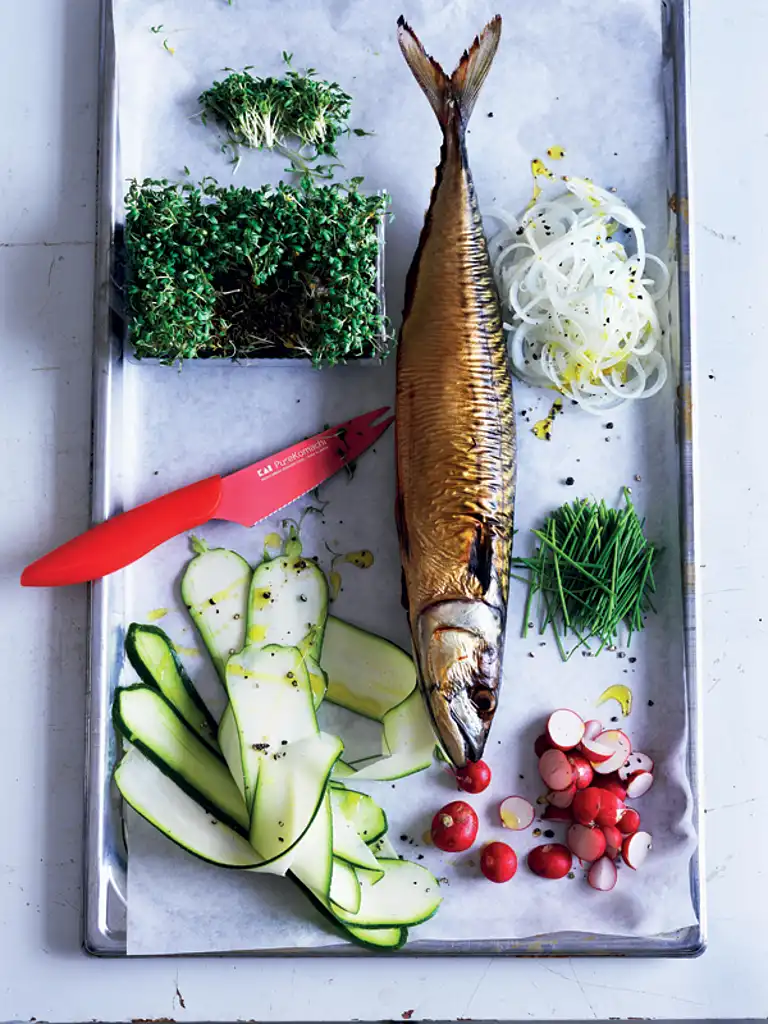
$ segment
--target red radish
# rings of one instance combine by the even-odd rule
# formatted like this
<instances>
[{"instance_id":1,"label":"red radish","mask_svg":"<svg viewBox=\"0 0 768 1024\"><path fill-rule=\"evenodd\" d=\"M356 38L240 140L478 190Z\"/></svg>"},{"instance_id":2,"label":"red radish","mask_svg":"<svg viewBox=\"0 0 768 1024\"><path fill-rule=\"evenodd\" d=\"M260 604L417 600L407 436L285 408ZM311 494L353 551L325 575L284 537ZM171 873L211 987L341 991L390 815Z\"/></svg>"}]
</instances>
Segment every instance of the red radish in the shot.
<instances>
[{"instance_id":1,"label":"red radish","mask_svg":"<svg viewBox=\"0 0 768 1024\"><path fill-rule=\"evenodd\" d=\"M573 819L572 809L570 806L565 808L560 808L553 805L549 805L542 814L542 818L550 821L571 822Z\"/></svg>"},{"instance_id":2,"label":"red radish","mask_svg":"<svg viewBox=\"0 0 768 1024\"><path fill-rule=\"evenodd\" d=\"M509 881L517 871L518 861L514 850L505 843L501 842L491 842L482 851L480 864L482 872L491 882L502 883Z\"/></svg>"},{"instance_id":3,"label":"red radish","mask_svg":"<svg viewBox=\"0 0 768 1024\"><path fill-rule=\"evenodd\" d=\"M576 785L572 783L567 790L551 791L547 794L547 799L548 803L556 807L563 809L570 807L577 791Z\"/></svg>"},{"instance_id":4,"label":"red radish","mask_svg":"<svg viewBox=\"0 0 768 1024\"><path fill-rule=\"evenodd\" d=\"M434 844L438 849L447 852L462 852L470 848L474 842L478 832L478 818L473 808L464 801L453 801L442 808L433 818L431 829L431 837Z\"/></svg>"},{"instance_id":5,"label":"red radish","mask_svg":"<svg viewBox=\"0 0 768 1024\"><path fill-rule=\"evenodd\" d=\"M599 891L610 891L615 887L617 879L617 870L614 861L608 857L604 856L593 863L588 873L587 878L591 887Z\"/></svg>"},{"instance_id":6,"label":"red radish","mask_svg":"<svg viewBox=\"0 0 768 1024\"><path fill-rule=\"evenodd\" d=\"M634 808L626 808L617 823L618 830L625 835L629 835L638 831L640 826L640 815Z\"/></svg>"},{"instance_id":7,"label":"red radish","mask_svg":"<svg viewBox=\"0 0 768 1024\"><path fill-rule=\"evenodd\" d=\"M652 787L654 780L652 773L648 771L638 771L630 779L627 786L627 796L631 799L635 799L644 795Z\"/></svg>"},{"instance_id":8,"label":"red radish","mask_svg":"<svg viewBox=\"0 0 768 1024\"><path fill-rule=\"evenodd\" d=\"M457 784L460 790L473 794L483 792L491 782L491 771L489 767L483 760L475 762L469 762L462 768L456 771Z\"/></svg>"},{"instance_id":9,"label":"red radish","mask_svg":"<svg viewBox=\"0 0 768 1024\"><path fill-rule=\"evenodd\" d=\"M536 740L534 746L534 751L537 758L539 758L548 750L552 749L552 744L549 738L546 734L541 734Z\"/></svg>"},{"instance_id":10,"label":"red radish","mask_svg":"<svg viewBox=\"0 0 768 1024\"><path fill-rule=\"evenodd\" d=\"M592 785L598 788L612 792L617 798L623 802L627 796L626 787L619 781L617 776L613 774L609 776L599 775L594 776Z\"/></svg>"},{"instance_id":11,"label":"red radish","mask_svg":"<svg viewBox=\"0 0 768 1024\"><path fill-rule=\"evenodd\" d=\"M603 730L603 726L601 722L594 720L588 720L585 724L584 739L595 739Z\"/></svg>"},{"instance_id":12,"label":"red radish","mask_svg":"<svg viewBox=\"0 0 768 1024\"><path fill-rule=\"evenodd\" d=\"M568 754L568 760L574 776L574 781L577 789L580 790L586 789L592 782L594 774L592 767L586 759L578 754Z\"/></svg>"},{"instance_id":13,"label":"red radish","mask_svg":"<svg viewBox=\"0 0 768 1024\"><path fill-rule=\"evenodd\" d=\"M598 828L583 825L575 822L569 827L567 835L567 843L570 850L581 860L591 862L596 860L604 855L606 850L606 838L602 831Z\"/></svg>"},{"instance_id":14,"label":"red radish","mask_svg":"<svg viewBox=\"0 0 768 1024\"><path fill-rule=\"evenodd\" d=\"M528 828L534 820L535 812L533 805L523 797L514 795L504 799L499 806L499 812L502 826L511 830L523 830Z\"/></svg>"},{"instance_id":15,"label":"red radish","mask_svg":"<svg viewBox=\"0 0 768 1024\"><path fill-rule=\"evenodd\" d=\"M635 869L641 867L652 848L652 838L650 834L646 832L637 832L625 839L622 849L622 855L625 862L630 868Z\"/></svg>"},{"instance_id":16,"label":"red radish","mask_svg":"<svg viewBox=\"0 0 768 1024\"><path fill-rule=\"evenodd\" d=\"M617 827L612 825L602 826L603 833L606 839L606 856L615 861L621 851L622 845L625 838Z\"/></svg>"},{"instance_id":17,"label":"red radish","mask_svg":"<svg viewBox=\"0 0 768 1024\"><path fill-rule=\"evenodd\" d=\"M633 751L630 756L618 770L618 776L621 781L627 781L634 774L640 771L654 772L654 762L651 757L643 753Z\"/></svg>"},{"instance_id":18,"label":"red radish","mask_svg":"<svg viewBox=\"0 0 768 1024\"><path fill-rule=\"evenodd\" d=\"M583 739L581 745L581 750L594 769L596 765L608 761L615 753L614 748L599 742L597 738Z\"/></svg>"},{"instance_id":19,"label":"red radish","mask_svg":"<svg viewBox=\"0 0 768 1024\"><path fill-rule=\"evenodd\" d=\"M565 790L573 783L573 771L564 752L558 749L550 749L539 758L539 772L545 784L552 790Z\"/></svg>"},{"instance_id":20,"label":"red radish","mask_svg":"<svg viewBox=\"0 0 768 1024\"><path fill-rule=\"evenodd\" d=\"M576 712L566 709L558 709L551 714L548 720L546 732L553 745L561 750L570 750L578 746L584 736L584 722Z\"/></svg>"},{"instance_id":21,"label":"red radish","mask_svg":"<svg viewBox=\"0 0 768 1024\"><path fill-rule=\"evenodd\" d=\"M574 820L578 823L587 826L594 825L601 808L603 791L592 787L576 792L571 808Z\"/></svg>"},{"instance_id":22,"label":"red radish","mask_svg":"<svg viewBox=\"0 0 768 1024\"><path fill-rule=\"evenodd\" d=\"M533 848L529 853L527 859L528 866L533 873L541 877L552 879L559 879L568 874L572 866L572 856L568 848L561 844L546 844Z\"/></svg>"},{"instance_id":23,"label":"red radish","mask_svg":"<svg viewBox=\"0 0 768 1024\"><path fill-rule=\"evenodd\" d=\"M600 774L609 774L615 771L624 764L632 751L631 742L624 732L620 730L609 730L600 734L595 741L590 742L613 751L612 755L597 763L591 760L595 771Z\"/></svg>"},{"instance_id":24,"label":"red radish","mask_svg":"<svg viewBox=\"0 0 768 1024\"><path fill-rule=\"evenodd\" d=\"M601 790L601 800L599 810L595 818L596 824L600 826L617 825L625 809L623 803L611 792L607 790Z\"/></svg>"}]
</instances>

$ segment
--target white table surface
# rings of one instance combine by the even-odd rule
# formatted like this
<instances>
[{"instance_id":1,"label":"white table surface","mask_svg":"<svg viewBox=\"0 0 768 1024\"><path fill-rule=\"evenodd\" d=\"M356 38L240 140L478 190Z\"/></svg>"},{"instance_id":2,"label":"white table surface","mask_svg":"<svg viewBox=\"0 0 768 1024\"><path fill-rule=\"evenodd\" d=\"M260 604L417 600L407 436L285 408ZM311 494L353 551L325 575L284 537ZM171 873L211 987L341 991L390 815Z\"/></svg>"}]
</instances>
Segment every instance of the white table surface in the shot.
<instances>
[{"instance_id":1,"label":"white table surface","mask_svg":"<svg viewBox=\"0 0 768 1024\"><path fill-rule=\"evenodd\" d=\"M318 961L260 960L98 961L80 952L82 804L86 601L83 590L24 592L16 583L24 563L86 526L88 511L91 322L97 79L97 0L0 0L0 74L5 92L0 149L0 553L0 674L4 710L0 747L0 1019L129 1021L133 1018L302 1020L417 1019L765 1017L768 1007L764 908L768 907L768 877L761 843L768 838L763 772L768 745L765 715L768 541L768 481L761 419L768 376L765 165L768 154L768 4L763 0L696 0L693 24L693 207L697 305L702 589L705 713L709 950L696 961L500 960Z\"/></svg>"}]
</instances>

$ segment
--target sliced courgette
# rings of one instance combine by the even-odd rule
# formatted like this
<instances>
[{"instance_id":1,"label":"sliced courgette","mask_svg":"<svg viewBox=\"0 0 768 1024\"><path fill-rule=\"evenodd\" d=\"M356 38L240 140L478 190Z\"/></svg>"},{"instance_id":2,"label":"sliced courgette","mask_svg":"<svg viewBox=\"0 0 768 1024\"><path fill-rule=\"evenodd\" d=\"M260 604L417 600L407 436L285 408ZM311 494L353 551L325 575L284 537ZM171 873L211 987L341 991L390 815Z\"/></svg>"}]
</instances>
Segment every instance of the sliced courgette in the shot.
<instances>
[{"instance_id":1,"label":"sliced courgette","mask_svg":"<svg viewBox=\"0 0 768 1024\"><path fill-rule=\"evenodd\" d=\"M259 770L251 818L250 840L252 845L265 860L271 860L291 850L307 832L325 798L328 779L334 762L344 749L340 738L321 732L296 741L263 757Z\"/></svg>"},{"instance_id":2,"label":"sliced courgette","mask_svg":"<svg viewBox=\"0 0 768 1024\"><path fill-rule=\"evenodd\" d=\"M161 770L216 817L247 833L249 826L249 815L242 797L223 759L212 751L189 727L174 708L159 691L143 684L117 690L113 706L113 718L117 730L139 749Z\"/></svg>"},{"instance_id":3,"label":"sliced courgette","mask_svg":"<svg viewBox=\"0 0 768 1024\"><path fill-rule=\"evenodd\" d=\"M304 659L296 647L264 646L247 645L240 653L230 657L226 671L226 684L239 735L246 804L251 806L262 759L282 750L293 741L318 733L313 700Z\"/></svg>"},{"instance_id":4,"label":"sliced courgette","mask_svg":"<svg viewBox=\"0 0 768 1024\"><path fill-rule=\"evenodd\" d=\"M155 827L175 843L203 860L225 867L246 869L256 866L261 859L240 832L234 830L191 797L165 774L136 747L132 747L124 756L115 770L114 776L118 789L126 802Z\"/></svg>"},{"instance_id":5,"label":"sliced courgette","mask_svg":"<svg viewBox=\"0 0 768 1024\"><path fill-rule=\"evenodd\" d=\"M247 603L252 571L250 566L241 556L230 550L221 548L209 549L204 541L194 540L198 554L189 562L181 581L181 595L211 657L221 681L225 683L225 669L228 658L243 648L245 641Z\"/></svg>"},{"instance_id":6,"label":"sliced courgette","mask_svg":"<svg viewBox=\"0 0 768 1024\"><path fill-rule=\"evenodd\" d=\"M333 853L335 859L342 860L353 867L365 869L375 876L377 881L383 873L374 854L358 834L355 828L332 801L333 813Z\"/></svg>"},{"instance_id":7,"label":"sliced courgette","mask_svg":"<svg viewBox=\"0 0 768 1024\"><path fill-rule=\"evenodd\" d=\"M350 778L356 774L355 769L349 764L340 758L334 767L332 780L331 784L333 787L344 788L344 783L342 780Z\"/></svg>"},{"instance_id":8,"label":"sliced courgette","mask_svg":"<svg viewBox=\"0 0 768 1024\"><path fill-rule=\"evenodd\" d=\"M345 925L332 913L330 901L327 897L305 885L291 872L293 879L324 917L346 938L350 938L361 946L375 950L398 950L407 942L408 932L406 928L386 928L368 929Z\"/></svg>"},{"instance_id":9,"label":"sliced courgette","mask_svg":"<svg viewBox=\"0 0 768 1024\"><path fill-rule=\"evenodd\" d=\"M223 713L219 723L218 732L218 744L232 776L241 794L245 800L245 791L239 735L235 718L230 704L228 704Z\"/></svg>"},{"instance_id":10,"label":"sliced courgette","mask_svg":"<svg viewBox=\"0 0 768 1024\"><path fill-rule=\"evenodd\" d=\"M379 760L360 769L354 777L361 780L387 781L399 779L431 767L435 746L434 732L420 693L417 688L402 703L386 712L383 722L383 746L388 755Z\"/></svg>"},{"instance_id":11,"label":"sliced courgette","mask_svg":"<svg viewBox=\"0 0 768 1024\"><path fill-rule=\"evenodd\" d=\"M391 860L398 859L398 855L387 834L381 836L378 840L371 844L371 850L378 860Z\"/></svg>"},{"instance_id":12,"label":"sliced courgette","mask_svg":"<svg viewBox=\"0 0 768 1024\"><path fill-rule=\"evenodd\" d=\"M325 696L328 683L326 673L315 659L310 655L305 655L304 659L309 678L310 686L312 690L314 705L316 709L320 706Z\"/></svg>"},{"instance_id":13,"label":"sliced courgette","mask_svg":"<svg viewBox=\"0 0 768 1024\"><path fill-rule=\"evenodd\" d=\"M129 661L143 682L151 686L157 686L184 719L212 749L218 750L216 735L216 723L183 666L170 639L163 630L155 626L132 623L126 633L125 648Z\"/></svg>"},{"instance_id":14,"label":"sliced courgette","mask_svg":"<svg viewBox=\"0 0 768 1024\"><path fill-rule=\"evenodd\" d=\"M332 844L332 813L330 799L327 793L309 829L294 849L291 862L291 876L296 880L301 882L308 892L314 892L326 899L330 891L333 867Z\"/></svg>"},{"instance_id":15,"label":"sliced courgette","mask_svg":"<svg viewBox=\"0 0 768 1024\"><path fill-rule=\"evenodd\" d=\"M328 587L325 575L316 562L300 554L291 556L283 555L261 562L253 572L248 603L247 641L251 644L260 645L273 644L298 647L317 662L322 649L328 608Z\"/></svg>"},{"instance_id":16,"label":"sliced courgette","mask_svg":"<svg viewBox=\"0 0 768 1024\"><path fill-rule=\"evenodd\" d=\"M331 905L332 912L344 923L366 928L393 927L404 927L423 923L435 914L442 900L439 884L435 878L427 869L408 861L396 859L379 861L385 873L383 879L374 885L361 885L361 905L357 914L351 914L335 904Z\"/></svg>"},{"instance_id":17,"label":"sliced courgette","mask_svg":"<svg viewBox=\"0 0 768 1024\"><path fill-rule=\"evenodd\" d=\"M339 907L347 913L355 914L359 912L361 904L361 884L353 867L344 861L334 857L330 893L330 899L332 904Z\"/></svg>"},{"instance_id":18,"label":"sliced courgette","mask_svg":"<svg viewBox=\"0 0 768 1024\"><path fill-rule=\"evenodd\" d=\"M386 833L388 826L386 815L384 811L369 795L348 789L340 789L333 787L331 793L331 799L335 813L338 812L351 823L362 840L366 843L370 844Z\"/></svg>"},{"instance_id":19,"label":"sliced courgette","mask_svg":"<svg viewBox=\"0 0 768 1024\"><path fill-rule=\"evenodd\" d=\"M413 691L416 685L416 674L412 658L402 649L381 637L329 615L326 627L321 658L321 663L328 676L326 699L356 713L381 722L389 710L398 705Z\"/></svg>"}]
</instances>

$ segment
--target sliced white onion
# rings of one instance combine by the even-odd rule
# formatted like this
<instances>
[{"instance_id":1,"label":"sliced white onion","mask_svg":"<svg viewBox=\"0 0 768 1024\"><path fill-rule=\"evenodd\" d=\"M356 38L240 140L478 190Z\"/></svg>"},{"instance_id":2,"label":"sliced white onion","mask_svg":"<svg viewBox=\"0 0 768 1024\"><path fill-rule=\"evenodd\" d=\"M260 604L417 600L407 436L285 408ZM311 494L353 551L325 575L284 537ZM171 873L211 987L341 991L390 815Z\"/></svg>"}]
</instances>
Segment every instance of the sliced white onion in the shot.
<instances>
[{"instance_id":1,"label":"sliced white onion","mask_svg":"<svg viewBox=\"0 0 768 1024\"><path fill-rule=\"evenodd\" d=\"M515 373L529 384L561 391L595 415L616 409L630 399L651 397L663 387L668 376L663 333L655 303L669 291L670 271L662 259L646 252L643 224L619 197L585 179L565 178L567 191L553 199L542 199L527 210L520 221L498 206L486 215L504 226L490 238L489 249L494 275L502 303L511 362ZM634 235L634 253L630 256L622 243L613 237L618 226Z\"/></svg>"}]
</instances>

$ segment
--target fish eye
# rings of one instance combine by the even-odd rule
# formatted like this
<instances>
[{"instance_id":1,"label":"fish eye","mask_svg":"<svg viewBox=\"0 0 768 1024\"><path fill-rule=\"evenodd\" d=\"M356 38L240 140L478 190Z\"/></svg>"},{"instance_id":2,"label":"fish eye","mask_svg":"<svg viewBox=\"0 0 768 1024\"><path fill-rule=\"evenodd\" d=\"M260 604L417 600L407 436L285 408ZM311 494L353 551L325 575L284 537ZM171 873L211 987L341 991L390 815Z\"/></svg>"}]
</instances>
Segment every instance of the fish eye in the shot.
<instances>
[{"instance_id":1,"label":"fish eye","mask_svg":"<svg viewBox=\"0 0 768 1024\"><path fill-rule=\"evenodd\" d=\"M489 713L495 710L496 704L496 696L492 691L484 687L479 687L472 691L471 698L472 702L480 713Z\"/></svg>"}]
</instances>

